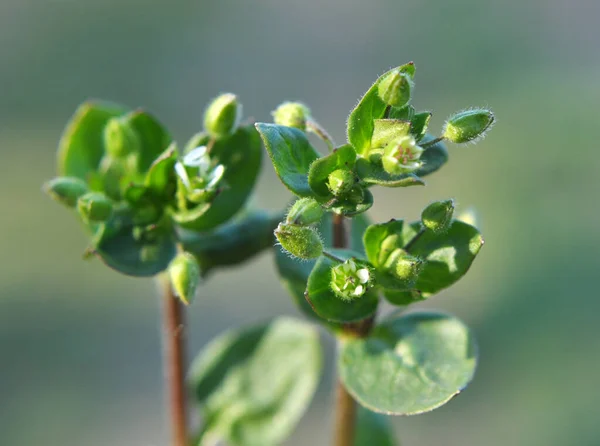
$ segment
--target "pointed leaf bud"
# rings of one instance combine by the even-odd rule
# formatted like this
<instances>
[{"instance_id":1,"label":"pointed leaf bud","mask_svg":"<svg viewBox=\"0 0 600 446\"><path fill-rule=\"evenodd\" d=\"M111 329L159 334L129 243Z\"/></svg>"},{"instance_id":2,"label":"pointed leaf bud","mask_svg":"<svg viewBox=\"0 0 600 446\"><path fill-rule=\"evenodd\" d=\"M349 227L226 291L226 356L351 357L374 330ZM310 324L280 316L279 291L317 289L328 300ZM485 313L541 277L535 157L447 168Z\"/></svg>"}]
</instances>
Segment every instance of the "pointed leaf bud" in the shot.
<instances>
[{"instance_id":1,"label":"pointed leaf bud","mask_svg":"<svg viewBox=\"0 0 600 446\"><path fill-rule=\"evenodd\" d=\"M315 200L311 198L301 198L294 203L287 214L286 223L302 226L307 226L318 223L321 219L324 212L322 206Z\"/></svg>"},{"instance_id":2,"label":"pointed leaf bud","mask_svg":"<svg viewBox=\"0 0 600 446\"><path fill-rule=\"evenodd\" d=\"M448 119L445 125L442 136L448 140L458 144L469 142L484 137L486 133L492 126L495 120L495 116L490 110L484 109L472 109L459 112Z\"/></svg>"},{"instance_id":3,"label":"pointed leaf bud","mask_svg":"<svg viewBox=\"0 0 600 446\"><path fill-rule=\"evenodd\" d=\"M204 125L206 130L215 138L222 138L234 133L238 127L242 112L241 107L235 94L227 93L215 98L207 108L204 117Z\"/></svg>"},{"instance_id":4,"label":"pointed leaf bud","mask_svg":"<svg viewBox=\"0 0 600 446\"><path fill-rule=\"evenodd\" d=\"M74 208L77 203L77 200L83 195L88 192L88 188L84 181L78 178L72 177L59 177L47 182L42 189L53 199L69 207Z\"/></svg>"},{"instance_id":5,"label":"pointed leaf bud","mask_svg":"<svg viewBox=\"0 0 600 446\"><path fill-rule=\"evenodd\" d=\"M113 203L106 195L96 192L89 192L80 197L77 202L77 208L79 213L85 221L102 222L107 220L111 217L113 209Z\"/></svg>"},{"instance_id":6,"label":"pointed leaf bud","mask_svg":"<svg viewBox=\"0 0 600 446\"><path fill-rule=\"evenodd\" d=\"M423 164L420 159L423 150L416 142L413 136L408 135L399 138L389 143L384 150L382 161L383 167L385 171L393 175L398 175L412 172L420 168Z\"/></svg>"},{"instance_id":7,"label":"pointed leaf bud","mask_svg":"<svg viewBox=\"0 0 600 446\"><path fill-rule=\"evenodd\" d=\"M306 131L306 123L310 116L310 110L304 104L297 102L285 102L278 106L276 110L272 112L273 119L275 124L291 127Z\"/></svg>"},{"instance_id":8,"label":"pointed leaf bud","mask_svg":"<svg viewBox=\"0 0 600 446\"><path fill-rule=\"evenodd\" d=\"M411 95L411 91L413 87L413 83L409 75L397 69L391 72L381 80L378 86L378 92L379 96L387 105L397 107L402 107L410 101Z\"/></svg>"},{"instance_id":9,"label":"pointed leaf bud","mask_svg":"<svg viewBox=\"0 0 600 446\"><path fill-rule=\"evenodd\" d=\"M454 202L451 198L450 200L438 201L430 204L424 209L421 215L421 221L426 228L436 233L443 233L447 231L451 224L455 207Z\"/></svg>"},{"instance_id":10,"label":"pointed leaf bud","mask_svg":"<svg viewBox=\"0 0 600 446\"><path fill-rule=\"evenodd\" d=\"M348 194L352 189L356 183L356 179L354 173L349 170L345 169L338 169L329 174L327 181L327 185L329 189L334 196L340 196Z\"/></svg>"},{"instance_id":11,"label":"pointed leaf bud","mask_svg":"<svg viewBox=\"0 0 600 446\"><path fill-rule=\"evenodd\" d=\"M135 153L140 151L141 142L137 133L124 116L120 118L113 118L108 121L104 129L103 135L106 152L116 158L122 158L131 153Z\"/></svg>"},{"instance_id":12,"label":"pointed leaf bud","mask_svg":"<svg viewBox=\"0 0 600 446\"><path fill-rule=\"evenodd\" d=\"M184 252L177 255L170 264L168 269L171 282L174 292L185 305L191 304L195 296L196 290L200 280L200 269L196 258L188 252Z\"/></svg>"},{"instance_id":13,"label":"pointed leaf bud","mask_svg":"<svg viewBox=\"0 0 600 446\"><path fill-rule=\"evenodd\" d=\"M283 248L292 255L301 259L313 259L318 257L322 254L323 248L323 243L316 230L310 227L304 226L299 226L291 224L280 223L274 232L277 239Z\"/></svg>"},{"instance_id":14,"label":"pointed leaf bud","mask_svg":"<svg viewBox=\"0 0 600 446\"><path fill-rule=\"evenodd\" d=\"M368 289L371 278L371 272L368 267L359 264L352 258L333 267L331 271L331 288L336 295L342 300L349 301L362 297Z\"/></svg>"}]
</instances>

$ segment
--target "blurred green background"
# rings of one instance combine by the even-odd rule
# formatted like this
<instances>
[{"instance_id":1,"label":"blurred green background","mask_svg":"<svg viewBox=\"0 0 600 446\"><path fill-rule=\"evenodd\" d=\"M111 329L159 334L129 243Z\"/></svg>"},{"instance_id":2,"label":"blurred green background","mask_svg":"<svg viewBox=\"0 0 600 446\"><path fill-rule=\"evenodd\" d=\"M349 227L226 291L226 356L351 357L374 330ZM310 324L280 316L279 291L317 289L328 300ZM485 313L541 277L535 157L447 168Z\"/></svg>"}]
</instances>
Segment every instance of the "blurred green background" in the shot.
<instances>
[{"instance_id":1,"label":"blurred green background","mask_svg":"<svg viewBox=\"0 0 600 446\"><path fill-rule=\"evenodd\" d=\"M343 141L346 115L377 75L391 67L414 59L417 66L415 106L434 111L433 129L437 132L450 112L472 105L490 105L497 114L498 124L480 146L451 147L451 162L423 188L378 191L371 215L376 221L393 217L417 218L420 209L433 199L455 197L462 210L474 205L487 243L468 276L426 305L455 313L475 329L482 355L475 381L460 397L430 414L393 420L404 445L463 445L591 446L600 444L596 380L600 373L600 343L597 254L600 249L600 213L594 193L600 186L600 163L597 150L600 57L598 53L600 2L589 0L535 0L516 2L381 0L306 0L302 2L225 0L216 2L117 0L0 0L0 317L0 445L101 446L157 446L167 444L167 429L163 419L156 289L152 281L127 278L111 272L98 261L80 260L87 241L76 220L39 191L43 181L53 176L56 145L64 125L78 104L91 96L149 108L183 141L200 127L204 104L221 91L237 91L249 116L268 121L270 111L283 99L302 99L338 141ZM269 252L255 262L211 277L190 311L192 352L225 328L297 311L277 282ZM287 445L328 444L333 350L327 340L327 371L318 396ZM289 199L266 159L255 203L276 210Z\"/></svg>"}]
</instances>

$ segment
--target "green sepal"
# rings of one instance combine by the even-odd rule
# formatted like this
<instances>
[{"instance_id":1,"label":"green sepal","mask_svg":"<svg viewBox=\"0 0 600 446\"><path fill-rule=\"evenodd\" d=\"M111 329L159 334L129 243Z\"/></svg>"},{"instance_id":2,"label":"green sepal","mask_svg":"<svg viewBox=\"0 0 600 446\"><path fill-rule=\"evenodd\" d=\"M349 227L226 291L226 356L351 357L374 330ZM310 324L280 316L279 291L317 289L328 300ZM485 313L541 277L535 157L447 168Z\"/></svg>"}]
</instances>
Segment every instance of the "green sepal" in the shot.
<instances>
[{"instance_id":1,"label":"green sepal","mask_svg":"<svg viewBox=\"0 0 600 446\"><path fill-rule=\"evenodd\" d=\"M391 119L376 119L374 122L374 128L371 143L371 148L382 148L386 146L391 142L402 136L405 136L409 134L411 127L410 121Z\"/></svg>"},{"instance_id":2,"label":"green sepal","mask_svg":"<svg viewBox=\"0 0 600 446\"><path fill-rule=\"evenodd\" d=\"M452 285L465 275L484 243L482 236L476 228L461 221L454 220L446 233L438 234L431 231L424 231L410 247L409 252L426 261L415 285L415 289L419 290L425 298L430 296ZM411 224L412 234L417 234L421 226L421 222ZM405 232L407 243L409 239L409 233Z\"/></svg>"},{"instance_id":3,"label":"green sepal","mask_svg":"<svg viewBox=\"0 0 600 446\"><path fill-rule=\"evenodd\" d=\"M310 318L321 322L325 322L322 318L317 315L304 296L307 285L308 278L316 262L315 260L303 261L292 258L279 247L275 247L275 260L280 279L283 285L290 294L296 304L304 314ZM369 223L368 219L365 214L361 214L352 219L349 231L349 239L350 249L355 252L362 254L364 252L362 240L362 235ZM325 246L331 246L333 241L332 226L332 214L326 213L323 217L318 228L320 234L323 239ZM334 324L328 324L331 329L338 329Z\"/></svg>"},{"instance_id":4,"label":"green sepal","mask_svg":"<svg viewBox=\"0 0 600 446\"><path fill-rule=\"evenodd\" d=\"M64 176L75 177L87 182L91 173L96 171L104 154L104 141L103 134L105 126L110 119L121 115L127 112L126 108L120 105L101 101L91 101L81 104L67 124L59 142L57 167L59 175Z\"/></svg>"},{"instance_id":5,"label":"green sepal","mask_svg":"<svg viewBox=\"0 0 600 446\"><path fill-rule=\"evenodd\" d=\"M144 277L153 276L165 270L176 254L176 248L173 236L168 227L164 226L159 226L148 228L150 237L145 235L146 231L142 228L134 224L132 210L128 208L122 208L115 211L111 220L101 226L95 237L93 251L108 266L126 275Z\"/></svg>"},{"instance_id":6,"label":"green sepal","mask_svg":"<svg viewBox=\"0 0 600 446\"><path fill-rule=\"evenodd\" d=\"M261 136L274 167L276 173L284 185L297 196L308 197L315 195L309 184L308 175L311 164L320 157L316 150L312 147L304 133L298 129L274 124L262 123L257 123L256 127Z\"/></svg>"},{"instance_id":7,"label":"green sepal","mask_svg":"<svg viewBox=\"0 0 600 446\"><path fill-rule=\"evenodd\" d=\"M317 197L323 200L329 199L333 196L327 183L329 175L335 171L340 169L349 170L353 170L356 159L356 153L351 145L343 145L327 155L317 159L311 163L308 173L308 184Z\"/></svg>"},{"instance_id":8,"label":"green sepal","mask_svg":"<svg viewBox=\"0 0 600 446\"><path fill-rule=\"evenodd\" d=\"M360 404L373 411L393 415L412 415L430 411L444 404L466 387L473 377L476 365L477 348L469 329L457 319L447 315L428 312L408 314L390 319L377 326L367 338L348 339L343 345L338 364L341 379L349 392Z\"/></svg>"},{"instance_id":9,"label":"green sepal","mask_svg":"<svg viewBox=\"0 0 600 446\"><path fill-rule=\"evenodd\" d=\"M372 289L367 290L364 295L351 301L343 300L335 294L331 287L332 277L332 268L339 264L331 259L324 256L318 259L308 279L305 296L310 305L319 316L329 321L338 322L354 322L365 319L375 313L379 300L376 292ZM343 260L351 258L355 258L358 254L348 250L329 250L335 255ZM362 262L358 258L357 263Z\"/></svg>"},{"instance_id":10,"label":"green sepal","mask_svg":"<svg viewBox=\"0 0 600 446\"><path fill-rule=\"evenodd\" d=\"M262 151L261 141L258 134L252 125L240 126L232 136L219 139L214 142L210 151L210 155L217 163L225 166L225 172L222 180L227 186L209 203L202 203L188 210L178 210L173 212L172 217L181 227L198 231L207 231L225 222L235 215L245 204L253 189L261 167Z\"/></svg>"},{"instance_id":11,"label":"green sepal","mask_svg":"<svg viewBox=\"0 0 600 446\"><path fill-rule=\"evenodd\" d=\"M420 178L416 172L421 172L422 168L417 170L415 173L409 173L398 175L393 175L385 171L380 160L369 160L362 158L358 158L356 165L356 171L361 182L368 186L376 185L380 186L394 188L399 187L420 186L425 185L425 182Z\"/></svg>"},{"instance_id":12,"label":"green sepal","mask_svg":"<svg viewBox=\"0 0 600 446\"><path fill-rule=\"evenodd\" d=\"M229 331L219 336L204 347L192 365L189 379L195 399L200 406L204 424L200 441L212 442L222 439L232 446L260 446L281 444L294 428L307 408L316 390L322 370L322 354L318 331L311 324L289 318L279 318L262 325Z\"/></svg>"},{"instance_id":13,"label":"green sepal","mask_svg":"<svg viewBox=\"0 0 600 446\"><path fill-rule=\"evenodd\" d=\"M370 149L374 128L374 120L384 118L387 105L380 97L378 91L380 82L389 74L397 70L409 74L412 78L414 75L414 65L411 61L410 63L392 69L380 76L362 98L349 115L347 123L347 135L349 143L353 146L358 155L363 155Z\"/></svg>"},{"instance_id":14,"label":"green sepal","mask_svg":"<svg viewBox=\"0 0 600 446\"><path fill-rule=\"evenodd\" d=\"M168 269L170 281L176 296L186 305L190 304L194 299L200 279L200 271L198 263L194 256L187 252L181 252L170 262Z\"/></svg>"},{"instance_id":15,"label":"green sepal","mask_svg":"<svg viewBox=\"0 0 600 446\"><path fill-rule=\"evenodd\" d=\"M262 211L250 211L208 233L203 233L192 231L179 231L179 239L185 251L194 254L200 267L201 274L204 278L210 272L215 269L234 266L246 261L268 248L272 247L275 241L273 232L283 215L279 213L270 213Z\"/></svg>"}]
</instances>

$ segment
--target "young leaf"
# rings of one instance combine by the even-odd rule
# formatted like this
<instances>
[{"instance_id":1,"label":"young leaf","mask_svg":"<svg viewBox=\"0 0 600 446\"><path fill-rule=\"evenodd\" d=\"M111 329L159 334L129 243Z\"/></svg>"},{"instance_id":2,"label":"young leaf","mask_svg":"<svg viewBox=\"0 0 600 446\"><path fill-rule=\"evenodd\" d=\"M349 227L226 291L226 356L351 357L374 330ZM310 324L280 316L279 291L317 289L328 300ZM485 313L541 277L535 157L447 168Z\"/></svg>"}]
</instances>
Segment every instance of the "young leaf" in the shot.
<instances>
[{"instance_id":1,"label":"young leaf","mask_svg":"<svg viewBox=\"0 0 600 446\"><path fill-rule=\"evenodd\" d=\"M467 272L476 256L484 243L482 236L477 229L461 221L455 220L446 233L438 234L431 231L426 231L410 246L410 253L425 260L423 268L415 285L415 289L419 290L424 297L428 297L455 283ZM411 225L414 230L420 227L420 222Z\"/></svg>"},{"instance_id":2,"label":"young leaf","mask_svg":"<svg viewBox=\"0 0 600 446\"><path fill-rule=\"evenodd\" d=\"M429 112L423 112L421 113L415 114L411 121L411 126L410 133L414 135L415 139L419 142L422 140L426 133L428 128L429 122L433 114Z\"/></svg>"},{"instance_id":3,"label":"young leaf","mask_svg":"<svg viewBox=\"0 0 600 446\"><path fill-rule=\"evenodd\" d=\"M126 108L120 105L99 101L92 101L81 104L66 127L59 143L58 154L58 175L74 177L87 181L89 175L97 169L104 152L103 130L106 124L111 118L119 116L127 112Z\"/></svg>"},{"instance_id":4,"label":"young leaf","mask_svg":"<svg viewBox=\"0 0 600 446\"><path fill-rule=\"evenodd\" d=\"M357 416L354 446L396 446L397 444L395 433L388 417L385 415L371 411L359 405L357 411Z\"/></svg>"},{"instance_id":5,"label":"young leaf","mask_svg":"<svg viewBox=\"0 0 600 446\"><path fill-rule=\"evenodd\" d=\"M232 446L259 446L280 444L293 430L312 398L318 383L322 366L321 350L318 331L307 323L287 318L280 318L267 324L242 330L231 331L220 336L208 344L196 359L191 369L190 379L196 400L200 404L205 422L203 429L204 436L224 440Z\"/></svg>"},{"instance_id":6,"label":"young leaf","mask_svg":"<svg viewBox=\"0 0 600 446\"><path fill-rule=\"evenodd\" d=\"M347 389L359 403L371 410L392 415L411 415L430 411L444 404L466 387L473 377L476 364L476 345L468 328L457 319L447 315L427 312L409 314L385 321L374 329L368 338L348 340L343 347L339 360L340 375Z\"/></svg>"},{"instance_id":7,"label":"young leaf","mask_svg":"<svg viewBox=\"0 0 600 446\"><path fill-rule=\"evenodd\" d=\"M311 146L305 134L301 131L295 128L287 127L273 124L261 123L257 123L256 127L260 134L271 159L275 170L278 176L285 186L296 195L303 197L313 196L314 194L309 185L308 178L308 174L310 166L319 156L315 149Z\"/></svg>"},{"instance_id":8,"label":"young leaf","mask_svg":"<svg viewBox=\"0 0 600 446\"><path fill-rule=\"evenodd\" d=\"M210 154L221 164L225 166L223 181L227 184L227 188L221 191L211 203L203 203L188 211L180 211L173 214L173 219L184 228L199 231L207 231L225 222L235 215L243 206L251 193L260 171L262 155L262 148L259 136L252 125L240 126L234 135L216 140L213 145Z\"/></svg>"},{"instance_id":9,"label":"young leaf","mask_svg":"<svg viewBox=\"0 0 600 446\"><path fill-rule=\"evenodd\" d=\"M328 176L338 169L353 170L356 159L356 153L351 145L345 145L336 149L331 153L316 160L310 165L308 176L308 182L311 189L319 198L324 199L331 198L332 194L328 185Z\"/></svg>"},{"instance_id":10,"label":"young leaf","mask_svg":"<svg viewBox=\"0 0 600 446\"><path fill-rule=\"evenodd\" d=\"M371 146L371 141L374 129L374 120L383 118L388 105L379 97L379 84L387 75L392 73L397 70L409 74L412 78L414 75L414 65L411 61L411 63L392 69L380 76L362 98L358 104L350 114L347 123L347 135L349 143L353 146L359 155L365 154Z\"/></svg>"},{"instance_id":11,"label":"young leaf","mask_svg":"<svg viewBox=\"0 0 600 446\"><path fill-rule=\"evenodd\" d=\"M376 292L371 289L366 291L362 296L350 301L344 300L335 294L332 288L332 270L338 263L326 257L321 257L315 265L308 279L307 287L305 297L317 314L324 319L335 322L352 322L364 319L374 314L377 308L379 300ZM353 252L344 250L335 250L334 253L343 260L353 257Z\"/></svg>"},{"instance_id":12,"label":"young leaf","mask_svg":"<svg viewBox=\"0 0 600 446\"><path fill-rule=\"evenodd\" d=\"M232 266L245 261L273 245L274 241L273 231L283 216L282 214L273 214L262 211L252 211L235 220L222 225L212 232L206 233L187 231L181 231L179 237L185 251L194 254L199 264L202 276L206 276L209 272L216 268Z\"/></svg>"}]
</instances>

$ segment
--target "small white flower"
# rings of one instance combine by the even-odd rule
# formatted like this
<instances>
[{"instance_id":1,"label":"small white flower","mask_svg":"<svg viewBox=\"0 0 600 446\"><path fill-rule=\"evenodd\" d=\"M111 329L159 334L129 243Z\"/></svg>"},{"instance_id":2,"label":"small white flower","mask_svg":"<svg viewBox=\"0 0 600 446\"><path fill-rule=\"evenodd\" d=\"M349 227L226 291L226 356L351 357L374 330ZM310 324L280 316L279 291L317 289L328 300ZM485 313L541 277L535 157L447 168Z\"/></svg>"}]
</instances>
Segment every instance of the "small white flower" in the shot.
<instances>
[{"instance_id":1,"label":"small white flower","mask_svg":"<svg viewBox=\"0 0 600 446\"><path fill-rule=\"evenodd\" d=\"M424 149L417 145L415 140L412 136L406 135L390 143L385 149L382 159L383 166L386 171L391 174L401 174L411 172L421 167L423 163L419 160Z\"/></svg>"},{"instance_id":2,"label":"small white flower","mask_svg":"<svg viewBox=\"0 0 600 446\"><path fill-rule=\"evenodd\" d=\"M351 300L362 296L367 291L368 283L371 277L369 269L364 267L359 269L354 259L349 259L343 263L336 266L332 269L332 277L331 286L334 293L344 300Z\"/></svg>"},{"instance_id":3,"label":"small white flower","mask_svg":"<svg viewBox=\"0 0 600 446\"><path fill-rule=\"evenodd\" d=\"M188 191L187 197L192 201L202 201L207 199L214 191L224 175L225 167L221 164L213 166L206 146L201 146L194 149L184 156L183 159L175 164L175 169L176 173Z\"/></svg>"}]
</instances>

